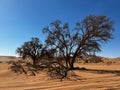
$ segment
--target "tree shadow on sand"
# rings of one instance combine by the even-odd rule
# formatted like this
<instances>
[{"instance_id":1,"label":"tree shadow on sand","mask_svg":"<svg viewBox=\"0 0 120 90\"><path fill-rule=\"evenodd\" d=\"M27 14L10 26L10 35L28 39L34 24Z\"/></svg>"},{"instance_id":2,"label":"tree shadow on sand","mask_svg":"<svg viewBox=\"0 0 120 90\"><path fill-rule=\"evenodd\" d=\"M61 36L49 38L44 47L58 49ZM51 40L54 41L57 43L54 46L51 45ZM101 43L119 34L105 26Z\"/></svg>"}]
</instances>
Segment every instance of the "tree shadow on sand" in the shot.
<instances>
[{"instance_id":1,"label":"tree shadow on sand","mask_svg":"<svg viewBox=\"0 0 120 90\"><path fill-rule=\"evenodd\" d=\"M10 70L17 74L17 75L24 74L28 76L36 76L39 71L45 70L47 75L51 78L49 79L59 79L60 81L67 80L75 80L73 81L78 80L82 80L82 78L73 71L75 70L70 70L63 65L57 62L50 62L52 63L51 65L49 61L49 63L45 64L47 63L40 65L38 65L34 66L34 65L30 63L26 63L22 61L11 61L7 63L10 64L9 70Z\"/></svg>"},{"instance_id":2,"label":"tree shadow on sand","mask_svg":"<svg viewBox=\"0 0 120 90\"><path fill-rule=\"evenodd\" d=\"M77 67L73 69L75 70L79 70L87 72L95 73L100 74L113 74L120 75L120 70L108 70L96 69L88 69L83 67L81 68Z\"/></svg>"},{"instance_id":3,"label":"tree shadow on sand","mask_svg":"<svg viewBox=\"0 0 120 90\"><path fill-rule=\"evenodd\" d=\"M75 70L82 71L91 73L104 74L112 74L119 75L120 77L120 70L103 70L93 69L89 69L82 67L84 68L80 68L78 67L74 68L74 70L70 70L70 69L65 67L65 66L60 63L56 62L51 62L50 64L50 62L46 64L38 65L35 66L30 63L25 63L21 61L18 61L14 62L16 61L12 61L8 63L12 65L9 67L10 70L18 74L18 75L20 74L24 74L30 76L36 76L37 73L42 70L46 70L47 75L52 79L60 79L60 81L67 79L68 80L72 80L76 81L79 80L83 80L83 78L79 75L78 75L74 72Z\"/></svg>"},{"instance_id":4,"label":"tree shadow on sand","mask_svg":"<svg viewBox=\"0 0 120 90\"><path fill-rule=\"evenodd\" d=\"M10 61L7 63L11 65L9 66L11 67L7 68L15 73L19 74L17 75L21 74L25 74L29 76L36 76L36 73L41 70L43 70L43 68L38 65L35 66L30 63L26 63L22 61Z\"/></svg>"}]
</instances>

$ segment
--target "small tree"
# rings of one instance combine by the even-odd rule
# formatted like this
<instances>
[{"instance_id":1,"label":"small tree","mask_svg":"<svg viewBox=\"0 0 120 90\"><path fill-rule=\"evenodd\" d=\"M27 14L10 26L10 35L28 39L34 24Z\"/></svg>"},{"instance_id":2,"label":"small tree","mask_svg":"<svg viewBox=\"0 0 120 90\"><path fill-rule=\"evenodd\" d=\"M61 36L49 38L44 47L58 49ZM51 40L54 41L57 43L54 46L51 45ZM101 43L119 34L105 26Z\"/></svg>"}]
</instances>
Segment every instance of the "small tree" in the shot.
<instances>
[{"instance_id":1,"label":"small tree","mask_svg":"<svg viewBox=\"0 0 120 90\"><path fill-rule=\"evenodd\" d=\"M93 53L93 54L98 51L101 51L100 47L101 43L104 43L108 41L112 38L112 33L114 30L113 25L113 21L109 18L106 16L101 16L89 15L81 22L77 22L74 29L70 29L69 24L67 23L63 23L59 20L55 20L57 21L51 23L50 26L48 26L43 29L43 33L47 33L48 37L47 35L46 43L49 47L56 48L57 52L62 55L65 59L66 63L66 67L71 68L69 69L74 69L74 64L76 57L80 56L81 57L85 55L88 55L89 53Z\"/></svg>"},{"instance_id":2,"label":"small tree","mask_svg":"<svg viewBox=\"0 0 120 90\"><path fill-rule=\"evenodd\" d=\"M20 54L18 55L20 56L24 59L29 58L31 58L33 62L34 65L36 65L38 61L41 56L41 54L42 46L43 46L40 42L38 38L32 38L31 41L25 42L21 47L17 48L16 53Z\"/></svg>"}]
</instances>

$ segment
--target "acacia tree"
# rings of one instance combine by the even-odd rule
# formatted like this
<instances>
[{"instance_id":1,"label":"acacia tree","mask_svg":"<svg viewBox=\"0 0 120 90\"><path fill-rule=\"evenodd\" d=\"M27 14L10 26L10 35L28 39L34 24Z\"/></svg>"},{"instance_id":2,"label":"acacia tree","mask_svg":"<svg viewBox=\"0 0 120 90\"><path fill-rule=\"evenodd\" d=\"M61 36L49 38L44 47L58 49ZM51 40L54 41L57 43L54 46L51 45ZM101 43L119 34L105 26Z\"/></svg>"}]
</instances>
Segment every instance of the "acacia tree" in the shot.
<instances>
[{"instance_id":1,"label":"acacia tree","mask_svg":"<svg viewBox=\"0 0 120 90\"><path fill-rule=\"evenodd\" d=\"M46 43L49 47L56 48L57 52L62 53L62 55L65 59L66 63L66 67L68 67L70 69L74 69L74 63L77 56L81 57L90 53L92 53L96 52L101 51L101 44L106 42L112 39L112 34L114 30L113 25L113 21L109 18L107 16L103 16L89 15L83 21L75 23L75 28L73 29L71 29L68 23L63 23L59 20L55 20L57 21L51 23L50 26L48 26L43 29L43 33L45 33L47 34Z\"/></svg>"},{"instance_id":2,"label":"acacia tree","mask_svg":"<svg viewBox=\"0 0 120 90\"><path fill-rule=\"evenodd\" d=\"M42 48L43 45L40 43L39 39L35 37L36 38L32 38L31 41L25 42L21 47L17 48L16 53L20 54L18 55L21 56L23 59L30 58L32 59L34 65L36 65L38 61L41 56L41 52Z\"/></svg>"}]
</instances>

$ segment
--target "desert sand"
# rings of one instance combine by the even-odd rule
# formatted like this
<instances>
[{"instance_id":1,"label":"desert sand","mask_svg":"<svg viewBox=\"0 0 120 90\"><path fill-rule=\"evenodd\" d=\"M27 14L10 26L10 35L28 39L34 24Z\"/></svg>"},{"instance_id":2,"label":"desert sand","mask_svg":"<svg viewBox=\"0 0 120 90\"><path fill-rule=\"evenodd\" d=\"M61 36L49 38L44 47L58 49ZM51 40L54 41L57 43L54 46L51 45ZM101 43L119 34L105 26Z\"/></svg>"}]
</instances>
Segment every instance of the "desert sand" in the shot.
<instances>
[{"instance_id":1,"label":"desert sand","mask_svg":"<svg viewBox=\"0 0 120 90\"><path fill-rule=\"evenodd\" d=\"M55 80L49 79L49 78L46 73L47 72L42 71L40 72L35 76L28 76L24 74L19 74L19 75L9 70L10 64L9 64L6 62L1 62L0 65L0 90L120 90L120 64L117 59L117 62L109 65L105 63L97 63L99 64L90 63L86 64L76 63L77 68L78 67L83 67L87 69L85 70L74 70L74 71L77 76L72 79L72 78L68 80L66 79L61 82L59 79L53 79ZM7 59L9 58L2 58L2 60Z\"/></svg>"}]
</instances>

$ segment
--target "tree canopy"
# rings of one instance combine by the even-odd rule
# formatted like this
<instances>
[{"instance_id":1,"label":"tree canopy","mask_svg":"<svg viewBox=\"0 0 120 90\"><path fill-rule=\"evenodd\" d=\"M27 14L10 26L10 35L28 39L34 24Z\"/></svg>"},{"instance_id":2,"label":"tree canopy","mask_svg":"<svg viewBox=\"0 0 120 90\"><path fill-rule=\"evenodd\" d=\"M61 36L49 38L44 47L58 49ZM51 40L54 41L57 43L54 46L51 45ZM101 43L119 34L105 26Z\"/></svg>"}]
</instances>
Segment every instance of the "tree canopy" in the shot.
<instances>
[{"instance_id":1,"label":"tree canopy","mask_svg":"<svg viewBox=\"0 0 120 90\"><path fill-rule=\"evenodd\" d=\"M95 52L101 51L101 43L105 43L111 39L112 39L112 34L114 30L113 25L113 21L109 18L107 16L103 16L89 15L83 21L79 22L76 23L74 28L71 29L69 25L69 23L64 23L59 20L53 21L55 22L50 23L50 26L48 26L43 29L43 33L46 33L47 35L46 41L45 41L48 47L51 47L56 49L58 53L62 53L62 55L65 59L66 63L66 67L73 69L74 68L74 64L76 57L83 57L84 55L88 55Z\"/></svg>"},{"instance_id":2,"label":"tree canopy","mask_svg":"<svg viewBox=\"0 0 120 90\"><path fill-rule=\"evenodd\" d=\"M30 58L33 60L33 64L36 65L38 61L41 56L42 46L43 46L40 42L38 38L34 37L36 38L32 38L31 41L25 42L21 47L17 48L16 53L18 53L23 59Z\"/></svg>"}]
</instances>

